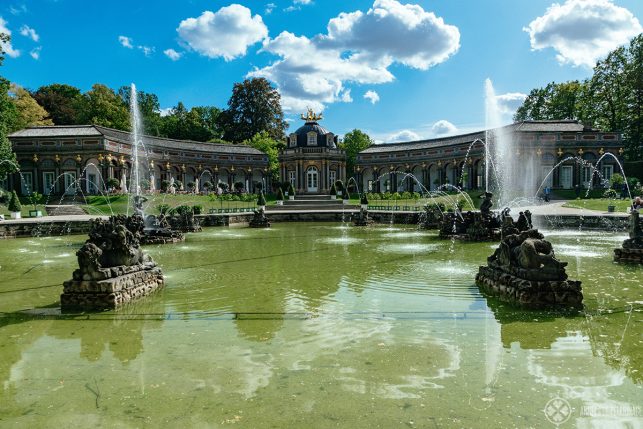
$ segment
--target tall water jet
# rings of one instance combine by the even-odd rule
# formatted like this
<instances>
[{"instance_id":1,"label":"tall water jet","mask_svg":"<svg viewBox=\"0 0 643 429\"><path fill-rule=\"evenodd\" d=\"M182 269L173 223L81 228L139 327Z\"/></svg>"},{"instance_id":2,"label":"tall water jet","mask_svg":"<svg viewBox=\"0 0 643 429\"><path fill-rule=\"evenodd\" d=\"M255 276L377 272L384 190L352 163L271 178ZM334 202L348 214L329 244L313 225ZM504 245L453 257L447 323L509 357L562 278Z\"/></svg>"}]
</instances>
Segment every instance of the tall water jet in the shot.
<instances>
[{"instance_id":1,"label":"tall water jet","mask_svg":"<svg viewBox=\"0 0 643 429\"><path fill-rule=\"evenodd\" d=\"M491 192L496 196L500 207L510 206L513 201L534 195L538 187L540 174L540 161L533 151L522 147L514 138L514 128L503 123L503 115L491 79L485 79L485 103L486 137L485 162L485 175L486 191Z\"/></svg>"},{"instance_id":2,"label":"tall water jet","mask_svg":"<svg viewBox=\"0 0 643 429\"><path fill-rule=\"evenodd\" d=\"M132 148L133 166L131 173L130 180L131 184L130 189L136 197L140 194L140 181L139 158L139 144L142 134L142 124L140 112L138 104L136 87L134 83L131 84L130 101L130 116Z\"/></svg>"}]
</instances>

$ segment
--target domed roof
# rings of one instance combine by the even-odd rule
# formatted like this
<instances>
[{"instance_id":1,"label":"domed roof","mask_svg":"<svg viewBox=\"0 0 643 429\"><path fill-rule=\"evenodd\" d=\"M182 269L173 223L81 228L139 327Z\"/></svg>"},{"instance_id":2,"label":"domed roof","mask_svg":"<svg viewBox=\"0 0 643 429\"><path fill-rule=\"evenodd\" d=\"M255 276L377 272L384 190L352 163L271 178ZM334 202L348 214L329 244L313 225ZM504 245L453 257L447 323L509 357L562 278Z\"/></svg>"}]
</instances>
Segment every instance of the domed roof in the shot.
<instances>
[{"instance_id":1,"label":"domed roof","mask_svg":"<svg viewBox=\"0 0 643 429\"><path fill-rule=\"evenodd\" d=\"M325 135L329 133L326 129L321 126L316 122L307 122L295 131L295 134L300 135L307 135L310 131L314 131L319 135Z\"/></svg>"},{"instance_id":2,"label":"domed roof","mask_svg":"<svg viewBox=\"0 0 643 429\"><path fill-rule=\"evenodd\" d=\"M336 148L337 137L317 123L323 118L321 114L317 115L311 110L309 110L306 115L301 115L301 119L306 120L305 124L292 133L289 138L288 147L301 147L312 146ZM316 139L315 144L309 144L309 136L311 132L316 134ZM296 144L294 141L296 138Z\"/></svg>"}]
</instances>

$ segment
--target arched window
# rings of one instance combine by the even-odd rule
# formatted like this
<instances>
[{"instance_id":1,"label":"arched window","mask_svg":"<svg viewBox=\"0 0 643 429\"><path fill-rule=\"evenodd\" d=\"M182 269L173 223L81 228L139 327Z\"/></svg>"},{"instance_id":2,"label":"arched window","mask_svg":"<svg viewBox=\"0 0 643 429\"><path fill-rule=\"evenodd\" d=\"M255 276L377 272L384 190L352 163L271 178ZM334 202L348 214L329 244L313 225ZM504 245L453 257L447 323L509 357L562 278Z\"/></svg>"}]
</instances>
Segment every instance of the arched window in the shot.
<instances>
[{"instance_id":1,"label":"arched window","mask_svg":"<svg viewBox=\"0 0 643 429\"><path fill-rule=\"evenodd\" d=\"M307 135L307 145L310 146L316 146L317 144L317 133L313 132L309 132Z\"/></svg>"}]
</instances>

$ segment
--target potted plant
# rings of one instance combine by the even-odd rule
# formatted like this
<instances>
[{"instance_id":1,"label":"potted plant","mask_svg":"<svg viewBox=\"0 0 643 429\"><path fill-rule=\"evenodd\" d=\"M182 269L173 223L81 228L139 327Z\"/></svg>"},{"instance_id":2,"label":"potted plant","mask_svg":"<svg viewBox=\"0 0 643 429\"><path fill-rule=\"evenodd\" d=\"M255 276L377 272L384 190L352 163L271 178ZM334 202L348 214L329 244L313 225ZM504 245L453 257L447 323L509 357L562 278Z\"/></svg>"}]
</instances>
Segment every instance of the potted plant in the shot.
<instances>
[{"instance_id":1,"label":"potted plant","mask_svg":"<svg viewBox=\"0 0 643 429\"><path fill-rule=\"evenodd\" d=\"M107 185L109 193L119 189L120 187L120 183L118 179L114 178L109 178L107 181Z\"/></svg>"},{"instance_id":2,"label":"potted plant","mask_svg":"<svg viewBox=\"0 0 643 429\"><path fill-rule=\"evenodd\" d=\"M206 192L207 195L211 189L212 189L213 185L210 181L205 181L202 186L203 186L203 188Z\"/></svg>"},{"instance_id":3,"label":"potted plant","mask_svg":"<svg viewBox=\"0 0 643 429\"><path fill-rule=\"evenodd\" d=\"M261 211L264 211L265 209L266 204L266 200L264 196L263 192L260 192L257 202L258 209Z\"/></svg>"},{"instance_id":4,"label":"potted plant","mask_svg":"<svg viewBox=\"0 0 643 429\"><path fill-rule=\"evenodd\" d=\"M368 206L368 201L367 194L365 193L363 193L360 199L360 204L362 209L366 210Z\"/></svg>"},{"instance_id":5,"label":"potted plant","mask_svg":"<svg viewBox=\"0 0 643 429\"><path fill-rule=\"evenodd\" d=\"M282 192L281 186L279 189L278 187L277 199L276 204L279 205L283 205L284 195L283 190Z\"/></svg>"},{"instance_id":6,"label":"potted plant","mask_svg":"<svg viewBox=\"0 0 643 429\"><path fill-rule=\"evenodd\" d=\"M21 217L21 208L22 210L21 204L15 191L15 189L12 193L10 200L8 204L8 209L11 213L11 218L14 219L20 219Z\"/></svg>"},{"instance_id":7,"label":"potted plant","mask_svg":"<svg viewBox=\"0 0 643 429\"><path fill-rule=\"evenodd\" d=\"M42 198L42 194L41 194L37 192L32 192L32 193L29 197L29 201L32 206L33 206L33 210L29 210L29 216L32 217L41 217L42 215L42 211L37 209L37 205L41 202Z\"/></svg>"},{"instance_id":8,"label":"potted plant","mask_svg":"<svg viewBox=\"0 0 643 429\"><path fill-rule=\"evenodd\" d=\"M337 198L337 194L335 184L333 183L330 190L330 195L331 199L335 199Z\"/></svg>"},{"instance_id":9,"label":"potted plant","mask_svg":"<svg viewBox=\"0 0 643 429\"><path fill-rule=\"evenodd\" d=\"M613 202L617 197L617 192L613 189L609 188L611 189L608 189L604 192L603 197L610 200L608 204L607 211L611 213L615 211L615 206Z\"/></svg>"},{"instance_id":10,"label":"potted plant","mask_svg":"<svg viewBox=\"0 0 643 429\"><path fill-rule=\"evenodd\" d=\"M292 183L291 183L288 188L288 192L289 200L294 200L295 198L295 191L293 186Z\"/></svg>"}]
</instances>

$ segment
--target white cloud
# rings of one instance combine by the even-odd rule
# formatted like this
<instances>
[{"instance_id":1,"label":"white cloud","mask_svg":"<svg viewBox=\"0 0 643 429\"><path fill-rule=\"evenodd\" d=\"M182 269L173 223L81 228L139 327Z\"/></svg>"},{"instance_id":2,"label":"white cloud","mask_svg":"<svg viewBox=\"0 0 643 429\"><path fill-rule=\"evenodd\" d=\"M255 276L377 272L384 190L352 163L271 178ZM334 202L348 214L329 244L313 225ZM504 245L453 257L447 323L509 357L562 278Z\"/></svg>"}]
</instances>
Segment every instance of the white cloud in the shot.
<instances>
[{"instance_id":1,"label":"white cloud","mask_svg":"<svg viewBox=\"0 0 643 429\"><path fill-rule=\"evenodd\" d=\"M181 21L177 30L182 40L186 42L189 47L202 55L212 58L224 57L226 62L245 55L248 47L268 37L268 30L260 15L251 15L250 9L238 4L234 4L220 9L215 13L206 10L197 18L189 18Z\"/></svg>"},{"instance_id":2,"label":"white cloud","mask_svg":"<svg viewBox=\"0 0 643 429\"><path fill-rule=\"evenodd\" d=\"M164 54L173 61L176 61L180 59L182 55L183 54L176 51L173 49L167 49L163 51Z\"/></svg>"},{"instance_id":3,"label":"white cloud","mask_svg":"<svg viewBox=\"0 0 643 429\"><path fill-rule=\"evenodd\" d=\"M137 48L138 49L142 51L146 57L152 56L150 55L155 52L156 48L155 47L151 47L140 45L138 45Z\"/></svg>"},{"instance_id":4,"label":"white cloud","mask_svg":"<svg viewBox=\"0 0 643 429\"><path fill-rule=\"evenodd\" d=\"M439 120L432 125L431 129L434 135L438 136L454 134L458 131L457 127L448 121L443 119Z\"/></svg>"},{"instance_id":5,"label":"white cloud","mask_svg":"<svg viewBox=\"0 0 643 429\"><path fill-rule=\"evenodd\" d=\"M120 35L118 38L118 39L122 46L131 49L133 49L132 41L133 40L128 37Z\"/></svg>"},{"instance_id":6,"label":"white cloud","mask_svg":"<svg viewBox=\"0 0 643 429\"><path fill-rule=\"evenodd\" d=\"M265 7L264 12L266 15L270 15L276 7L276 4L274 3L267 3Z\"/></svg>"},{"instance_id":7,"label":"white cloud","mask_svg":"<svg viewBox=\"0 0 643 429\"><path fill-rule=\"evenodd\" d=\"M351 91L349 88L341 93L340 99L342 102L349 103L353 101L352 97L351 96Z\"/></svg>"},{"instance_id":8,"label":"white cloud","mask_svg":"<svg viewBox=\"0 0 643 429\"><path fill-rule=\"evenodd\" d=\"M611 0L568 0L563 4L554 3L547 10L544 15L535 19L523 30L529 33L532 50L539 50L551 47L557 51L557 60L561 63L567 63L577 66L593 67L597 60L605 56L616 47L626 43L632 38L643 31L638 19L627 9L614 5Z\"/></svg>"},{"instance_id":9,"label":"white cloud","mask_svg":"<svg viewBox=\"0 0 643 429\"><path fill-rule=\"evenodd\" d=\"M167 107L169 108L161 108L159 114L160 112L160 116L165 117L165 116L169 116L172 112L173 108L171 107Z\"/></svg>"},{"instance_id":10,"label":"white cloud","mask_svg":"<svg viewBox=\"0 0 643 429\"><path fill-rule=\"evenodd\" d=\"M378 93L372 90L369 90L362 96L366 99L371 100L369 101L373 104L377 103L380 99Z\"/></svg>"},{"instance_id":11,"label":"white cloud","mask_svg":"<svg viewBox=\"0 0 643 429\"><path fill-rule=\"evenodd\" d=\"M13 48L11 42L1 42L0 46L5 53L11 58L15 58L20 56L20 51ZM12 32L8 29L6 21L0 16L0 32L11 36Z\"/></svg>"},{"instance_id":12,"label":"white cloud","mask_svg":"<svg viewBox=\"0 0 643 429\"><path fill-rule=\"evenodd\" d=\"M387 136L389 137L385 140L390 143L412 141L416 141L422 139L419 135L413 131L409 130L402 130Z\"/></svg>"},{"instance_id":13,"label":"white cloud","mask_svg":"<svg viewBox=\"0 0 643 429\"><path fill-rule=\"evenodd\" d=\"M298 4L307 5L312 3L312 0L293 0L294 5L295 4Z\"/></svg>"},{"instance_id":14,"label":"white cloud","mask_svg":"<svg viewBox=\"0 0 643 429\"><path fill-rule=\"evenodd\" d=\"M22 4L23 5L14 6L10 6L9 9L10 13L14 15L19 15L27 12L27 8L26 5Z\"/></svg>"},{"instance_id":15,"label":"white cloud","mask_svg":"<svg viewBox=\"0 0 643 429\"><path fill-rule=\"evenodd\" d=\"M444 61L458 50L460 36L457 27L445 24L442 19L416 5L403 5L395 0L375 0L373 7L366 12L343 13L329 21L326 34L313 37L300 36L284 31L275 38L265 40L262 49L281 58L265 68L253 70L248 76L267 78L276 84L281 92L284 109L291 110L303 105L321 105L341 101L348 83L379 84L394 81L394 76L387 68L396 63L423 70Z\"/></svg>"},{"instance_id":16,"label":"white cloud","mask_svg":"<svg viewBox=\"0 0 643 429\"><path fill-rule=\"evenodd\" d=\"M42 49L42 47L40 46L36 48L35 48L29 52L30 56L35 60L38 60L40 57L40 53Z\"/></svg>"},{"instance_id":17,"label":"white cloud","mask_svg":"<svg viewBox=\"0 0 643 429\"><path fill-rule=\"evenodd\" d=\"M23 25L20 30L20 34L23 36L30 38L35 42L39 42L39 36L35 30L26 25Z\"/></svg>"},{"instance_id":18,"label":"white cloud","mask_svg":"<svg viewBox=\"0 0 643 429\"><path fill-rule=\"evenodd\" d=\"M507 93L505 94L496 95L496 99L499 112L503 115L510 117L513 117L517 109L521 106L525 99L526 99L527 95L522 93Z\"/></svg>"}]
</instances>

